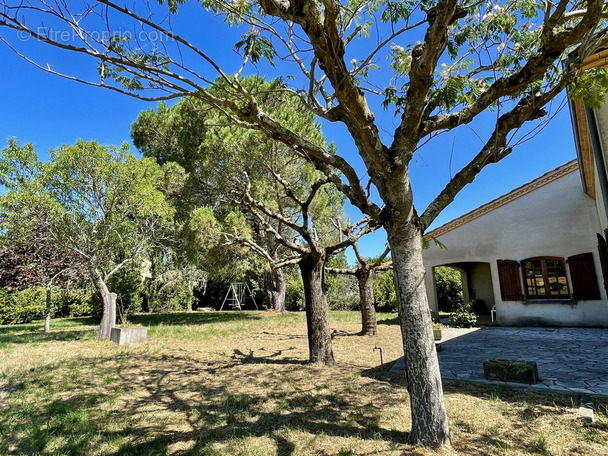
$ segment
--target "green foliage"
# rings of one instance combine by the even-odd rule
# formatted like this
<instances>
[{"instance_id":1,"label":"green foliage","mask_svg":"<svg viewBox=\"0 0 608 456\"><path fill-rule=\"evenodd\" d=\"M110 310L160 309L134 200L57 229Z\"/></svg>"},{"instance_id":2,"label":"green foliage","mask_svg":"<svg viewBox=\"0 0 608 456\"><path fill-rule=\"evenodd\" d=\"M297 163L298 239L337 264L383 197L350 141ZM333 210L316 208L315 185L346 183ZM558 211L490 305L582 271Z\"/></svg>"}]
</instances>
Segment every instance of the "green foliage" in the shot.
<instances>
[{"instance_id":1,"label":"green foliage","mask_svg":"<svg viewBox=\"0 0 608 456\"><path fill-rule=\"evenodd\" d=\"M449 317L450 325L455 327L462 328L467 328L471 327L475 325L477 321L477 316L473 311L475 303L473 302L459 304L455 307Z\"/></svg>"},{"instance_id":2,"label":"green foliage","mask_svg":"<svg viewBox=\"0 0 608 456\"><path fill-rule=\"evenodd\" d=\"M326 288L326 296L329 308L332 310L339 310L350 311L359 309L359 294L357 281L355 277L351 275L337 274L325 274Z\"/></svg>"},{"instance_id":3,"label":"green foliage","mask_svg":"<svg viewBox=\"0 0 608 456\"><path fill-rule=\"evenodd\" d=\"M236 127L232 121L217 111L212 110L198 99L181 100L170 108L161 103L156 111L149 110L141 113L132 127L132 136L135 144L145 156L154 157L160 163L176 162L188 172L181 197L176 198L178 217L181 223L181 235L185 239L190 261L207 269L211 281L241 281L252 272L258 273L268 267L269 258L278 261L290 255L289 249L277 244L276 238L266 231L264 225L271 218L265 214L264 220L252 215L251 205L243 200L243 189L249 188L252 197L263 204L268 210L296 223L301 222L300 208L294 200L306 201L310 187L320 176L313 166L301 159L295 158L291 149L260 132ZM238 82L257 96L259 104L278 122L316 145L327 146L312 112L308 111L300 98L285 91L285 84L280 80L268 81L259 77L247 77ZM340 213L345 197L331 185L323 185L308 208L318 238L331 243L333 232L330 219ZM290 241L297 235L287 224L269 221L279 234ZM223 80L217 80L212 93L222 97L232 90ZM235 95L233 102L243 106L250 101ZM277 176L289 184L287 189L277 180ZM259 41L253 30L247 37ZM239 46L246 48L252 44L244 41ZM328 146L329 153L335 153L335 148ZM235 211L233 204L240 207Z\"/></svg>"},{"instance_id":4,"label":"green foliage","mask_svg":"<svg viewBox=\"0 0 608 456\"><path fill-rule=\"evenodd\" d=\"M9 228L27 230L42 225L46 231L48 241L60 249L74 253L88 268L106 281L132 260L142 255L153 240L166 239L171 233L174 212L162 190L179 186L179 173L174 164L163 168L150 158L137 159L125 145L119 148L101 146L94 141L86 142L80 140L73 146L66 145L50 152L50 160L44 163L38 162L31 145L20 146L12 140L0 158L0 168L7 191L0 199L0 205ZM138 308L137 299L138 292L133 289L132 271L125 273L112 284L119 287L124 306Z\"/></svg>"},{"instance_id":5,"label":"green foliage","mask_svg":"<svg viewBox=\"0 0 608 456\"><path fill-rule=\"evenodd\" d=\"M245 55L250 56L252 62L257 63L263 58L267 59L270 64L274 67L274 60L275 52L271 42L268 38L259 36L259 33L255 30L253 30L244 36L243 39L235 43L235 49L239 51L244 47Z\"/></svg>"},{"instance_id":6,"label":"green foliage","mask_svg":"<svg viewBox=\"0 0 608 456\"><path fill-rule=\"evenodd\" d=\"M576 80L569 94L571 98L577 99L581 99L591 108L600 108L605 102L605 98L608 91L608 68L594 68L587 71L580 77Z\"/></svg>"},{"instance_id":7,"label":"green foliage","mask_svg":"<svg viewBox=\"0 0 608 456\"><path fill-rule=\"evenodd\" d=\"M127 322L128 315L134 312L140 312L142 309L142 304L143 280L141 272L141 268L140 264L130 263L122 268L109 279L107 284L109 289L117 294L117 314L119 319L119 323L123 324Z\"/></svg>"},{"instance_id":8,"label":"green foliage","mask_svg":"<svg viewBox=\"0 0 608 456\"><path fill-rule=\"evenodd\" d=\"M439 310L446 311L451 311L463 302L463 293L460 272L450 267L436 267L434 270L438 304Z\"/></svg>"},{"instance_id":9,"label":"green foliage","mask_svg":"<svg viewBox=\"0 0 608 456\"><path fill-rule=\"evenodd\" d=\"M27 323L45 318L46 300L46 291L44 287L21 290L0 289L0 324L18 324ZM100 310L94 299L95 293L89 290L81 290L67 291L54 288L52 293L51 304L51 317L76 317L93 315Z\"/></svg>"},{"instance_id":10,"label":"green foliage","mask_svg":"<svg viewBox=\"0 0 608 456\"><path fill-rule=\"evenodd\" d=\"M158 250L151 253L148 259L143 262L139 278L142 282L143 294L146 310L153 312L183 310L192 310L193 305L196 300L195 293L206 290L208 275L206 271L196 268L185 259L181 258L172 251L168 250L163 251Z\"/></svg>"},{"instance_id":11,"label":"green foliage","mask_svg":"<svg viewBox=\"0 0 608 456\"><path fill-rule=\"evenodd\" d=\"M393 312L397 311L397 307L396 294L394 284L394 274L392 269L387 271L378 273L375 275L373 284L374 290L374 295L376 306L376 310L380 312Z\"/></svg>"},{"instance_id":12,"label":"green foliage","mask_svg":"<svg viewBox=\"0 0 608 456\"><path fill-rule=\"evenodd\" d=\"M301 275L297 267L290 267L285 269L286 291L285 302L286 310L291 311L301 311L305 309L304 287Z\"/></svg>"}]
</instances>

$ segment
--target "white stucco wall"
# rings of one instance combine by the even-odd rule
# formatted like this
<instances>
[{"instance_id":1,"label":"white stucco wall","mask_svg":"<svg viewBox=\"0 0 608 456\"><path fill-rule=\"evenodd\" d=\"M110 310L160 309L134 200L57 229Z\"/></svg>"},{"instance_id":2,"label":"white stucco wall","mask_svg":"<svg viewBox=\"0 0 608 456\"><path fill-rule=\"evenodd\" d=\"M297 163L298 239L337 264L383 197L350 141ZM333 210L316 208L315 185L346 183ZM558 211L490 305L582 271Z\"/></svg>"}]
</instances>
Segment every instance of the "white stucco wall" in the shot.
<instances>
[{"instance_id":1,"label":"white stucco wall","mask_svg":"<svg viewBox=\"0 0 608 456\"><path fill-rule=\"evenodd\" d=\"M604 157L604 163L608 166L608 96L607 94L605 104L598 109L594 109L595 120L599 138L602 156ZM608 216L601 193L601 188L598 175L599 171L597 165L595 168L595 178L596 200L600 222L602 227L608 227ZM608 179L608 175L604 177Z\"/></svg>"},{"instance_id":2,"label":"white stucco wall","mask_svg":"<svg viewBox=\"0 0 608 456\"><path fill-rule=\"evenodd\" d=\"M499 323L507 325L528 324L550 324L596 326L608 325L608 305L602 283L601 268L597 251L596 233L601 231L595 201L584 194L578 171L576 170L455 229L436 238L448 248L444 250L432 244L424 253L424 261L427 272L426 284L431 308L435 308L432 272L433 267L452 263L471 262L486 262L490 264L492 285ZM497 259L507 259L519 261L536 256L555 256L564 258L586 252L593 252L602 301L579 301L575 304L507 302L502 302L498 277Z\"/></svg>"}]
</instances>

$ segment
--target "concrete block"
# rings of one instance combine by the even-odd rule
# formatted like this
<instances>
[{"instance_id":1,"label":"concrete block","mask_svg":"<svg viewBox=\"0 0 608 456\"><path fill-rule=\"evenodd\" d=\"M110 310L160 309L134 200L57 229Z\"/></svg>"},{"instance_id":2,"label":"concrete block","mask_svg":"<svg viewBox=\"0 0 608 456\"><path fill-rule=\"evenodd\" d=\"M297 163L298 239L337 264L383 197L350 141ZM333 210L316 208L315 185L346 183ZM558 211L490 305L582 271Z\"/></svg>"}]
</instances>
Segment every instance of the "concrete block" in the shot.
<instances>
[{"instance_id":1,"label":"concrete block","mask_svg":"<svg viewBox=\"0 0 608 456\"><path fill-rule=\"evenodd\" d=\"M581 397L579 409L579 419L586 422L591 423L595 422L595 418L593 404L593 398L587 395L583 394Z\"/></svg>"},{"instance_id":2,"label":"concrete block","mask_svg":"<svg viewBox=\"0 0 608 456\"><path fill-rule=\"evenodd\" d=\"M138 344L145 343L147 339L147 327L129 327L125 328L111 328L111 340L119 345L133 345Z\"/></svg>"}]
</instances>

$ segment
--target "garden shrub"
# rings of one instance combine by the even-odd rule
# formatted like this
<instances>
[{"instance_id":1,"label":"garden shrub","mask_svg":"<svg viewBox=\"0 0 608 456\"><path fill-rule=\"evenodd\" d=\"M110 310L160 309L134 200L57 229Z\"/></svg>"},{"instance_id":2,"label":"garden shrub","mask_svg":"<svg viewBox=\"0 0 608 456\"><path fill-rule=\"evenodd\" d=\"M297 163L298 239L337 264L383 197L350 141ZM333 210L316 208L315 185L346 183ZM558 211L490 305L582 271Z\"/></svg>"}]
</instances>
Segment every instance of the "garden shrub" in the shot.
<instances>
[{"instance_id":1,"label":"garden shrub","mask_svg":"<svg viewBox=\"0 0 608 456\"><path fill-rule=\"evenodd\" d=\"M27 323L45 318L46 306L46 287L37 287L24 290L0 289L0 324L16 324ZM53 288L51 303L51 318L65 317L88 316L94 314L95 307L92 297L93 291L83 290L65 291L58 288Z\"/></svg>"},{"instance_id":2,"label":"garden shrub","mask_svg":"<svg viewBox=\"0 0 608 456\"><path fill-rule=\"evenodd\" d=\"M300 311L305 309L305 302L303 282L298 269L294 268L292 270L286 269L285 277L286 283L286 291L285 302L286 310L291 311Z\"/></svg>"},{"instance_id":3,"label":"garden shrub","mask_svg":"<svg viewBox=\"0 0 608 456\"><path fill-rule=\"evenodd\" d=\"M449 318L450 325L455 327L462 328L467 328L471 327L475 325L477 321L477 316L473 311L475 304L474 300L473 302L461 303L453 308Z\"/></svg>"}]
</instances>

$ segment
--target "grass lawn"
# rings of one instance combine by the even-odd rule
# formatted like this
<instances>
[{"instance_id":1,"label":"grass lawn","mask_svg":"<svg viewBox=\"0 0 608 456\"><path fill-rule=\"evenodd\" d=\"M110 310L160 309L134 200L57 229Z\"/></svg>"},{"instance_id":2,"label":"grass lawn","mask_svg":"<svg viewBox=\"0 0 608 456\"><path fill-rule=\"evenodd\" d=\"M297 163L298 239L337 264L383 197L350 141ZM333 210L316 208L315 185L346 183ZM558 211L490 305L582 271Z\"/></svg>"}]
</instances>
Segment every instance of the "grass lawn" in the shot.
<instances>
[{"instance_id":1,"label":"grass lawn","mask_svg":"<svg viewBox=\"0 0 608 456\"><path fill-rule=\"evenodd\" d=\"M150 327L146 345L126 347L95 340L97 325L87 318L52 320L52 334L42 334L43 323L0 327L0 454L77 455L364 455L431 455L436 453L406 444L410 425L408 396L400 378L380 369L377 345L383 348L384 362L394 361L401 353L399 329L395 315L380 315L379 334L375 339L356 336L360 326L357 312L331 312L331 326L335 330L334 351L338 366L327 368L307 366L308 353L304 313L279 315L263 312L213 312L133 316L130 321ZM594 425L578 421L578 398L567 396L534 394L447 382L445 389L455 451L462 455L608 455L608 419L605 406Z\"/></svg>"}]
</instances>

